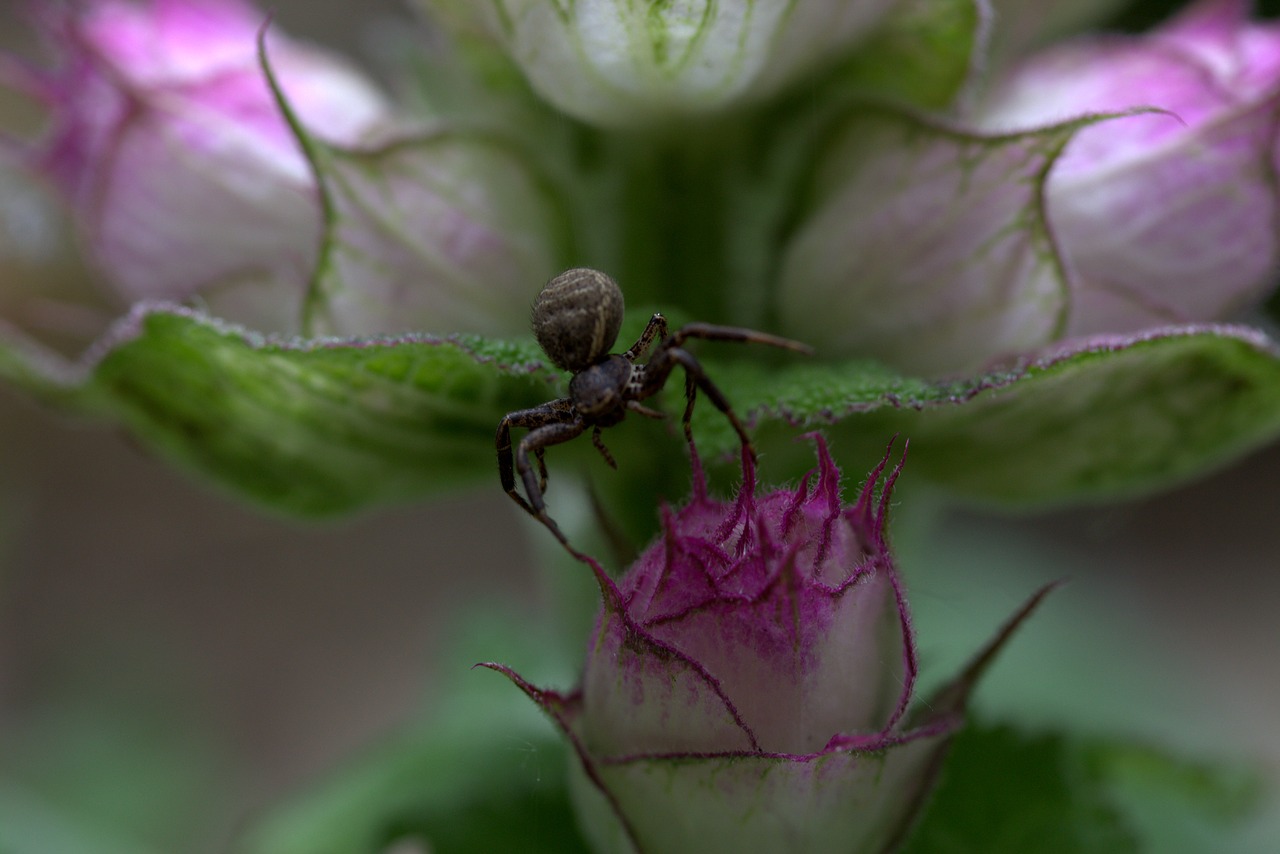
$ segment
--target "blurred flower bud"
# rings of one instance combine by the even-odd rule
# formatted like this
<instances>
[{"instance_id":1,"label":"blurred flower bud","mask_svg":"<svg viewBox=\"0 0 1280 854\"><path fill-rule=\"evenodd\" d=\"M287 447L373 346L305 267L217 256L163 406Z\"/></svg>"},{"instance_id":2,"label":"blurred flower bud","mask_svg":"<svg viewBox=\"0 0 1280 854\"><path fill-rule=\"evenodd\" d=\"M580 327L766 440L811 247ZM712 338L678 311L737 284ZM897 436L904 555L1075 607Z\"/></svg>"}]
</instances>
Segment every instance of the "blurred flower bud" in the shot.
<instances>
[{"instance_id":1,"label":"blurred flower bud","mask_svg":"<svg viewBox=\"0 0 1280 854\"><path fill-rule=\"evenodd\" d=\"M122 0L100 0L73 11L47 4L40 8L36 22L57 60L52 69L27 69L15 79L48 107L48 125L44 138L27 154L70 202L92 256L125 299L183 299L198 293L217 307L220 292L208 286L230 287L243 300L253 286L272 281L273 293L254 292L241 318L271 325L293 324L320 238L321 219L313 176L267 85L257 54L257 37L268 16L239 0L153 0L145 6ZM334 54L271 35L269 53L283 89L304 125L322 139L347 145L359 141L387 118L388 106L372 82Z\"/></svg>"},{"instance_id":2,"label":"blurred flower bud","mask_svg":"<svg viewBox=\"0 0 1280 854\"><path fill-rule=\"evenodd\" d=\"M838 471L818 436L818 467L797 486L756 497L751 459L744 459L744 485L736 501L722 502L708 497L695 459L695 492L686 507L664 514L663 533L616 584L594 564L605 602L589 649L581 688L568 696L538 689L496 664L551 715L572 741L583 771L575 797L584 830L598 851L883 851L900 837L923 801L950 733L960 724L967 690L981 668L972 668L920 714L907 715L916 675L916 654L903 588L886 541L886 510L901 463L880 483L889 455L874 469L853 506L841 505Z\"/></svg>"},{"instance_id":3,"label":"blurred flower bud","mask_svg":"<svg viewBox=\"0 0 1280 854\"><path fill-rule=\"evenodd\" d=\"M697 0L672 3L635 3L624 0L581 0L567 5L556 0L501 0L483 4L470 0L420 0L424 5L483 30L499 42L521 68L538 94L568 114L599 125L639 125L683 115L711 112L747 99L767 96L865 37L900 0L861 0L855 3L813 0L783 3L758 3L747 0Z\"/></svg>"},{"instance_id":4,"label":"blurred flower bud","mask_svg":"<svg viewBox=\"0 0 1280 854\"><path fill-rule=\"evenodd\" d=\"M1280 231L1275 165L1280 96L1280 24L1248 21L1245 0L1201 0L1169 23L1145 36L1079 39L1033 57L1000 80L973 118L981 128L1000 132L1041 126L1084 114L1152 107L1162 110L1121 117L1081 129L1052 169L1045 189L1049 223L1066 262L1071 283L1071 305L1065 332L1070 335L1136 330L1151 325L1227 318L1258 302L1275 283Z\"/></svg>"},{"instance_id":5,"label":"blurred flower bud","mask_svg":"<svg viewBox=\"0 0 1280 854\"><path fill-rule=\"evenodd\" d=\"M1129 0L1077 0L1071 3L1045 3L1040 0L991 0L990 4L993 12L993 48L999 58L1024 53L1027 49L1038 47L1051 39L1080 30L1085 27L1105 20L1126 4Z\"/></svg>"},{"instance_id":6,"label":"blurred flower bud","mask_svg":"<svg viewBox=\"0 0 1280 854\"><path fill-rule=\"evenodd\" d=\"M997 83L987 99L959 125L871 108L854 114L827 136L804 212L786 248L780 273L779 302L785 331L834 355L874 356L905 370L928 375L954 375L980 369L992 359L1038 348L1063 337L1128 331L1174 323L1225 319L1260 300L1274 283L1280 235L1275 169L1276 129L1280 103L1280 25L1248 23L1237 0L1204 0L1167 25L1145 36L1081 39L1034 56Z\"/></svg>"}]
</instances>

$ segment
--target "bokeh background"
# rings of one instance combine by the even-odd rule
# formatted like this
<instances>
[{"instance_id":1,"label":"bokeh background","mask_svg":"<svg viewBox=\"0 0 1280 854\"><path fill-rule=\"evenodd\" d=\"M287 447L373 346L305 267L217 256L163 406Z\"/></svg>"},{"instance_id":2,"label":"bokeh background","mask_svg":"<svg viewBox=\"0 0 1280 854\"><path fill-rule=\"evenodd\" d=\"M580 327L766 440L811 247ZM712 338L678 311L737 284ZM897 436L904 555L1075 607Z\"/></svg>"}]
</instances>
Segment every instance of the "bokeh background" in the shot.
<instances>
[{"instance_id":1,"label":"bokeh background","mask_svg":"<svg viewBox=\"0 0 1280 854\"><path fill-rule=\"evenodd\" d=\"M469 661L504 657L499 649L456 649L467 620L489 609L514 607L534 614L549 607L532 548L546 533L529 526L493 481L462 495L319 526L262 514L173 471L111 428L71 421L0 387L0 827L22 854L38 851L111 853L110 839L131 852L225 851L246 823L430 712L444 684L465 678ZM1253 763L1280 780L1280 448L1271 448L1160 497L1020 518L950 508L918 489L906 493L897 529L925 663L940 672L961 659L1044 579L1070 578L1014 644L980 693L978 707L990 717L1142 737L1195 756ZM402 39L409 14L392 1L276 0L276 19L285 30L347 51L378 72L389 38ZM0 289L35 275L20 250L22 216L0 202ZM57 288L85 287L90 275L69 262L41 272ZM1272 809L1252 832L1258 852L1279 838L1280 812ZM24 49L12 4L0 6L0 41ZM1131 8L1121 22L1132 27L1156 18L1172 3L1146 3Z\"/></svg>"}]
</instances>

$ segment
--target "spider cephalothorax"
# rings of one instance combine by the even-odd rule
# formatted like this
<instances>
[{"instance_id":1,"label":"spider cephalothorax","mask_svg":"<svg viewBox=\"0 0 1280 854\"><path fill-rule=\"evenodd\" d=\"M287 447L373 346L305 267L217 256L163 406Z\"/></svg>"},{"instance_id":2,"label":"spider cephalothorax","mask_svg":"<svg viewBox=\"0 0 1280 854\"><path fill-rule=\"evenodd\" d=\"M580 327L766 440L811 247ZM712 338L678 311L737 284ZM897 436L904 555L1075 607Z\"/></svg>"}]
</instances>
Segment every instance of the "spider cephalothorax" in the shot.
<instances>
[{"instance_id":1,"label":"spider cephalothorax","mask_svg":"<svg viewBox=\"0 0 1280 854\"><path fill-rule=\"evenodd\" d=\"M666 319L655 313L638 339L624 354L609 353L620 331L625 301L615 280L595 269L573 268L551 279L535 299L532 315L534 334L547 356L557 367L572 373L567 397L505 415L498 428L496 442L500 476L504 489L519 505L545 525L567 549L578 555L547 511L543 498L547 476L544 459L545 448L571 440L591 428L593 444L611 467L617 464L603 443L600 430L621 422L628 411L659 419L665 415L639 402L659 392L677 365L685 370L686 405L682 421L686 437L691 440L691 417L696 391L700 388L731 423L748 453L755 453L744 428L719 388L707 376L698 362L682 345L690 338L760 343L807 353L812 352L806 345L754 330L693 322L669 334ZM512 450L511 427L526 428L528 433ZM637 364L657 340L658 344L647 363ZM516 490L517 471L524 486L527 499ZM537 471L530 465L530 453L537 461Z\"/></svg>"}]
</instances>

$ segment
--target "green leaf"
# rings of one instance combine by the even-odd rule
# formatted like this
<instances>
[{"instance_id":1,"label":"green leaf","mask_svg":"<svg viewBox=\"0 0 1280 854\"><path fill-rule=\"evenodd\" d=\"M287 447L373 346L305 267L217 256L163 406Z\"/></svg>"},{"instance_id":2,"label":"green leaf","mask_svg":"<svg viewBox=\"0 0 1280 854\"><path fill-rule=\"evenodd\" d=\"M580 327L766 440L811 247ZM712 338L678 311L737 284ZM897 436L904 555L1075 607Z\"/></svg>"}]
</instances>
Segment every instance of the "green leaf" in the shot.
<instances>
[{"instance_id":1,"label":"green leaf","mask_svg":"<svg viewBox=\"0 0 1280 854\"><path fill-rule=\"evenodd\" d=\"M121 323L103 348L78 375L48 359L0 357L0 370L32 391L127 426L140 441L183 466L269 507L307 515L347 512L381 502L416 497L457 486L495 468L492 438L499 416L512 407L533 405L555 395L532 344L507 344L462 336L445 339L420 336L352 341L275 341L178 308L142 307Z\"/></svg>"},{"instance_id":2,"label":"green leaf","mask_svg":"<svg viewBox=\"0 0 1280 854\"><path fill-rule=\"evenodd\" d=\"M1267 789L1255 768L1181 760L1149 746L1115 743L1088 744L1084 754L1088 769L1106 784L1108 794L1144 842L1144 850L1175 854L1196 854L1207 851L1249 853L1257 848L1249 822L1259 814Z\"/></svg>"},{"instance_id":3,"label":"green leaf","mask_svg":"<svg viewBox=\"0 0 1280 854\"><path fill-rule=\"evenodd\" d=\"M502 342L473 337L283 341L268 339L184 309L151 307L137 309L78 369L31 349L0 343L0 376L54 402L126 426L139 441L180 465L264 506L305 515L333 514L430 495L466 484L487 483L497 491L494 432L503 414L560 396L559 374L545 368L532 341ZM756 432L768 480L790 479L810 466L808 449L793 440L800 431L824 426L847 465L865 467L895 432L912 440L911 472L967 498L1017 504L1095 500L1159 489L1226 463L1280 435L1280 353L1263 335L1243 327L1187 327L1075 343L1016 366L968 380L940 383L908 378L869 362L824 363L727 344L701 344L707 371ZM553 481L572 467L588 467L630 504L650 509L657 494L679 500L687 475L677 437L679 380L656 402L674 415L666 424L635 418L605 434L620 467L609 473L585 441L548 453ZM724 417L704 399L695 410L694 432L704 455L732 460L736 439ZM643 319L635 312L625 334Z\"/></svg>"},{"instance_id":4,"label":"green leaf","mask_svg":"<svg viewBox=\"0 0 1280 854\"><path fill-rule=\"evenodd\" d=\"M1231 849L1228 840L1258 803L1258 778L1236 768L1186 762L1152 749L1097 739L1084 739L1055 734L1026 735L1008 727L972 726L956 738L930 806L904 850L908 854L946 854L981 851L985 854L1020 854L1031 850L1045 854L1117 854L1142 851L1187 852ZM1135 780L1134 764L1143 768L1141 784Z\"/></svg>"},{"instance_id":5,"label":"green leaf","mask_svg":"<svg viewBox=\"0 0 1280 854\"><path fill-rule=\"evenodd\" d=\"M991 854L1021 854L1030 850L1047 854L1116 854L1139 851L1137 839L1094 780L1082 773L1081 758L1073 754L1060 736L1025 737L1010 729L985 729L971 727L955 739L938 788L922 821L909 840L904 854L946 854L981 851Z\"/></svg>"},{"instance_id":6,"label":"green leaf","mask_svg":"<svg viewBox=\"0 0 1280 854\"><path fill-rule=\"evenodd\" d=\"M760 442L783 459L774 464L774 477L804 463L804 451L774 441L800 427L830 426L843 460L864 465L895 432L911 440L911 470L967 498L1019 506L1100 500L1157 490L1205 473L1275 439L1280 432L1280 351L1264 335L1244 327L1186 326L1068 342L1032 360L969 380L934 383L903 377L865 362L796 364L770 374L744 363L716 365L717 378L760 430ZM695 413L695 432L705 450L723 452L733 448L733 435L708 406Z\"/></svg>"}]
</instances>

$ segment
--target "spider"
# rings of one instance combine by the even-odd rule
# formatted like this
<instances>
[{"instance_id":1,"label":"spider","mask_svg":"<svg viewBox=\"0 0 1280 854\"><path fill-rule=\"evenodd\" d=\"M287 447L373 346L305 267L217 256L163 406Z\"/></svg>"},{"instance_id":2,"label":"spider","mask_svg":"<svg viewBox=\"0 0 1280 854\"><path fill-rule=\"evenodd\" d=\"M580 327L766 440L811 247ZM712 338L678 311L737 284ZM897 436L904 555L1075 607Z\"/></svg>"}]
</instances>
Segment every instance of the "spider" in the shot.
<instances>
[{"instance_id":1,"label":"spider","mask_svg":"<svg viewBox=\"0 0 1280 854\"><path fill-rule=\"evenodd\" d=\"M518 505L541 522L575 557L583 557L571 546L555 521L548 515L543 496L548 478L544 458L546 448L572 440L591 428L593 445L613 469L618 466L602 440L602 430L620 423L629 411L655 419L667 416L640 403L660 391L677 365L685 370L686 404L682 421L686 439L692 444L691 417L697 389L701 389L731 423L745 451L755 456L749 437L721 390L711 381L693 355L682 347L687 339L754 342L810 354L813 350L804 344L749 329L693 322L669 334L665 317L655 312L637 341L622 354L609 353L619 334L624 311L623 294L610 276L591 268L574 268L553 277L536 296L532 311L533 332L546 356L559 368L572 373L567 397L506 414L497 428L496 449L502 487ZM513 450L511 434L512 427L529 430ZM648 363L636 363L659 341ZM516 490L517 471L528 499ZM537 472L530 463L531 453L537 462Z\"/></svg>"}]
</instances>

